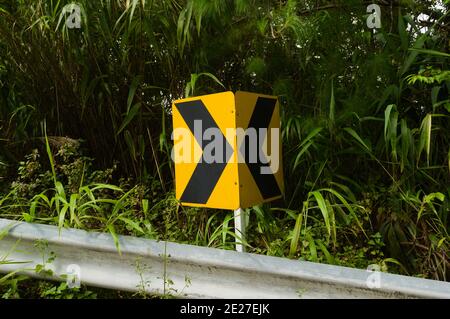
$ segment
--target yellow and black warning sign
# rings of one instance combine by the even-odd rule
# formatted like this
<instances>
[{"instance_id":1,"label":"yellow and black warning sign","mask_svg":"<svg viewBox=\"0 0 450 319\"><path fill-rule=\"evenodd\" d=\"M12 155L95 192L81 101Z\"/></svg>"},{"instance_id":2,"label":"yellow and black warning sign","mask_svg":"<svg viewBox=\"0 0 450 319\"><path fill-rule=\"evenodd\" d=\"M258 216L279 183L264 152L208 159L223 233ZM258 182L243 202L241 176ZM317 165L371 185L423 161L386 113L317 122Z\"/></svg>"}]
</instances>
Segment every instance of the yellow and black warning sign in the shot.
<instances>
[{"instance_id":1,"label":"yellow and black warning sign","mask_svg":"<svg viewBox=\"0 0 450 319\"><path fill-rule=\"evenodd\" d=\"M244 208L279 198L283 195L283 182L281 150L279 104L277 97L245 92L224 92L174 101L172 106L174 131L172 137L174 144L172 158L175 163L176 196L184 205L225 209L233 209Z\"/></svg>"}]
</instances>

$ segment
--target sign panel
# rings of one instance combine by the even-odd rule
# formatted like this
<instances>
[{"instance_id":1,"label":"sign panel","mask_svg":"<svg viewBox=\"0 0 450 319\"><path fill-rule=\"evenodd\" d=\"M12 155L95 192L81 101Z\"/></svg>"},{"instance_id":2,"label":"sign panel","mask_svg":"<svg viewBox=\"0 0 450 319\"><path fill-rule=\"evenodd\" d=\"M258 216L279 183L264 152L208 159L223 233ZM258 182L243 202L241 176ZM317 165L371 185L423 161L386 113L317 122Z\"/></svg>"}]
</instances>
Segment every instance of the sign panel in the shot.
<instances>
[{"instance_id":1,"label":"sign panel","mask_svg":"<svg viewBox=\"0 0 450 319\"><path fill-rule=\"evenodd\" d=\"M238 91L235 95L235 103L237 111L236 122L238 128L244 129L247 134L243 140L238 133L238 152L244 156L245 161L239 161L238 166L238 171L240 187L240 202L241 208L244 208L281 198L284 190L281 154L282 154L281 143L279 105L277 97L246 92ZM251 133L256 132L258 139L257 143L252 142Z\"/></svg>"},{"instance_id":2,"label":"sign panel","mask_svg":"<svg viewBox=\"0 0 450 319\"><path fill-rule=\"evenodd\" d=\"M174 129L172 137L174 144L172 155L175 165L175 180L176 198L185 205L190 206L229 209L245 208L282 197L283 181L281 160L279 104L276 97L244 92L224 92L174 101L172 106L173 124Z\"/></svg>"}]
</instances>

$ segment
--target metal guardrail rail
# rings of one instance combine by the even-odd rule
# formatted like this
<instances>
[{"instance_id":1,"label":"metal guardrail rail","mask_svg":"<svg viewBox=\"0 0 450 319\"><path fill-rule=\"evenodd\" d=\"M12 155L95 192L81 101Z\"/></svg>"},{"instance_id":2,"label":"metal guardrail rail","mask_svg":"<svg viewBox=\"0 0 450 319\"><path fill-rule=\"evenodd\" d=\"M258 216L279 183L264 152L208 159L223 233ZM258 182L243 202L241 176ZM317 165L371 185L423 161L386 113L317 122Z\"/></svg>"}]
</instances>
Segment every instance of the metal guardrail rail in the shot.
<instances>
[{"instance_id":1,"label":"metal guardrail rail","mask_svg":"<svg viewBox=\"0 0 450 319\"><path fill-rule=\"evenodd\" d=\"M86 285L128 291L145 291L151 293L193 298L446 298L450 298L450 283L384 273L377 273L356 269L253 254L245 253L124 236L119 237L121 255L117 250L112 237L108 234L72 229L59 229L54 226L36 224L0 219L0 274L16 271L35 277L40 277L34 269L53 252L56 258L51 264L54 271L53 280L64 280L61 276L74 269L78 269L81 282ZM379 288L368 288L367 281L374 275L378 276ZM41 245L36 245L37 241L47 243L44 250ZM6 260L21 263L1 263Z\"/></svg>"}]
</instances>

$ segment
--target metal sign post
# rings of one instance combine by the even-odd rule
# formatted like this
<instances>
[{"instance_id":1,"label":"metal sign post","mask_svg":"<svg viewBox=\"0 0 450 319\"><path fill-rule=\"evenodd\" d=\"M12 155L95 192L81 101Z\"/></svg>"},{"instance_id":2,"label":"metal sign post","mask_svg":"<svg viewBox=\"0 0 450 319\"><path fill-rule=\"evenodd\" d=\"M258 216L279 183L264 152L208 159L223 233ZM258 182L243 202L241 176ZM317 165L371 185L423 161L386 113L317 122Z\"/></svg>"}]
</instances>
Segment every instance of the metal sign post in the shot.
<instances>
[{"instance_id":1,"label":"metal sign post","mask_svg":"<svg viewBox=\"0 0 450 319\"><path fill-rule=\"evenodd\" d=\"M241 252L245 252L245 246L243 246L243 242L245 242L246 238L246 231L247 223L245 210L241 208L234 210L235 236L236 234L236 251Z\"/></svg>"},{"instance_id":2,"label":"metal sign post","mask_svg":"<svg viewBox=\"0 0 450 319\"><path fill-rule=\"evenodd\" d=\"M175 165L175 196L184 206L234 210L236 251L245 252L246 234L248 215L243 209L282 198L284 189L282 170L279 103L277 97L266 95L239 91L235 93L231 91L188 98L174 101L172 107L174 148L172 154Z\"/></svg>"}]
</instances>

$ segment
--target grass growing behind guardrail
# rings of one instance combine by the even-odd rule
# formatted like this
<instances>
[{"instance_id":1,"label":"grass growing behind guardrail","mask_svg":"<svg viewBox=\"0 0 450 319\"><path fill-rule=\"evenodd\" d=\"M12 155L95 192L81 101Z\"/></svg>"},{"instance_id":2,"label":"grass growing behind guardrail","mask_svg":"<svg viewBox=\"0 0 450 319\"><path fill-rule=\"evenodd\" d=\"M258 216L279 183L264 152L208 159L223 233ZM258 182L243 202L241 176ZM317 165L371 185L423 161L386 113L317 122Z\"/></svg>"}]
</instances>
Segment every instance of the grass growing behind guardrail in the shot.
<instances>
[{"instance_id":1,"label":"grass growing behind guardrail","mask_svg":"<svg viewBox=\"0 0 450 319\"><path fill-rule=\"evenodd\" d=\"M13 189L0 200L0 216L30 222L51 224L60 227L70 227L88 230L108 232L114 237L119 254L120 246L117 240L118 234L165 240L226 249L234 249L235 235L233 231L233 213L228 211L217 211L211 214L209 210L181 207L171 191L161 196L161 189L154 185L155 189L150 190L143 185L131 185L125 180L118 186L108 183L114 170L91 172L91 159L81 156L78 142L70 140L53 150L46 136L42 147L43 157L37 149L19 167L17 180L13 184ZM367 203L357 201L349 188L337 183L333 183L342 192L329 188L317 189L309 193L301 211L265 206L257 206L247 210L250 216L247 245L250 252L360 268L365 268L371 264L378 264L385 271L410 274L399 260L386 255L383 237L372 225L373 212L366 208ZM430 197L417 207L423 213L434 206L435 197Z\"/></svg>"},{"instance_id":2,"label":"grass growing behind guardrail","mask_svg":"<svg viewBox=\"0 0 450 319\"><path fill-rule=\"evenodd\" d=\"M364 268L373 263L381 264L383 270L449 281L450 152L448 28L444 23L449 11L432 7L428 2L403 3L401 7L382 7L382 29L372 30L365 25L366 9L359 1L333 2L332 8L316 1L270 1L259 9L253 1L139 1L77 1L83 9L83 29L70 31L61 20L63 5L71 1L30 0L0 2L0 217L71 227L181 242L227 249L234 248L232 212L181 207L174 198L172 163L170 159L170 101L178 97L216 92L224 87L278 95L281 103L283 152L286 196L282 201L251 208L247 243L250 252ZM421 22L418 18L424 12L430 13L430 21Z\"/></svg>"}]
</instances>

